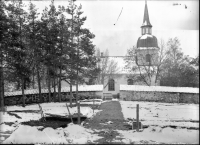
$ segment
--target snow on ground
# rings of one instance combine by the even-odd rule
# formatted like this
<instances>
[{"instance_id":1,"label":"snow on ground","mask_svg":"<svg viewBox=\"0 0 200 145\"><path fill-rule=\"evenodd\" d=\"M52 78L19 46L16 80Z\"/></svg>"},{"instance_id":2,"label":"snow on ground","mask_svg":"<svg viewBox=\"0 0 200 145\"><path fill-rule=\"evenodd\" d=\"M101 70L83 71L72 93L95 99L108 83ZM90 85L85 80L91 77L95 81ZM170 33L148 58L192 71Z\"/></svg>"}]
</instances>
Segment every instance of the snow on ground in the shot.
<instances>
[{"instance_id":1,"label":"snow on ground","mask_svg":"<svg viewBox=\"0 0 200 145\"><path fill-rule=\"evenodd\" d=\"M22 122L32 120L37 120L41 118L41 114L39 113L34 112L29 113L21 112L13 112L16 114L21 117L21 119L17 118L14 116L12 116L7 113L0 112L0 115L2 116L2 120L1 118L0 123L5 122L16 122L14 121ZM69 115L66 105L66 103L44 103L40 104L42 108L44 113L48 113L53 114L64 116ZM27 105L26 107L18 106L9 106L7 107L7 111L14 111L31 110L38 111L40 110L38 105L36 104L32 104L34 105ZM85 107L80 107L81 113L86 116L90 118L91 117L101 110L94 110L94 112L93 114L93 109L87 106L83 106ZM71 108L69 107L70 113L73 114L77 113L77 107L73 107ZM69 102L68 105L69 106Z\"/></svg>"},{"instance_id":2,"label":"snow on ground","mask_svg":"<svg viewBox=\"0 0 200 145\"><path fill-rule=\"evenodd\" d=\"M8 139L3 142L4 144L19 143L25 144L28 143L28 144L32 143L37 144L35 143L56 144L70 144L68 143L75 144L82 144L90 142L93 142L98 139L102 138L95 134L93 134L93 131L89 129L85 129L84 127L77 125L70 123L72 124L68 124L68 127L64 128L61 128L53 129L49 127L46 128L41 131L37 129L42 128L40 127L33 127L24 125L20 125L18 129L14 132L12 134Z\"/></svg>"},{"instance_id":3,"label":"snow on ground","mask_svg":"<svg viewBox=\"0 0 200 145\"><path fill-rule=\"evenodd\" d=\"M142 124L150 127L146 128L141 132L136 132L132 130L128 131L117 130L118 133L120 133L120 137L125 138L121 141L128 144L132 142L137 143L187 143L191 144L195 143L199 143L199 104L188 104L166 103L148 102L126 101L120 101L121 106L123 115L125 119L136 119L136 105L139 104L139 118ZM198 130L192 130L186 128L191 128L192 126ZM169 126L175 126L178 128L173 128ZM114 141L120 140L119 138ZM131 120L129 123L132 124ZM189 122L194 121L196 122Z\"/></svg>"},{"instance_id":4,"label":"snow on ground","mask_svg":"<svg viewBox=\"0 0 200 145\"><path fill-rule=\"evenodd\" d=\"M2 117L0 120L0 124L4 123L5 122L21 122L33 120L39 120L41 118L41 114L37 113L14 113L21 117L21 119L14 116L9 115L6 111L5 113L0 112L0 116ZM1 131L1 127L0 129Z\"/></svg>"},{"instance_id":5,"label":"snow on ground","mask_svg":"<svg viewBox=\"0 0 200 145\"><path fill-rule=\"evenodd\" d=\"M81 99L80 104L83 104L94 105L92 104L96 105L100 105L101 104L103 100L101 99L84 99L86 100L82 100Z\"/></svg>"},{"instance_id":6,"label":"snow on ground","mask_svg":"<svg viewBox=\"0 0 200 145\"><path fill-rule=\"evenodd\" d=\"M42 126L38 127L33 127L19 124L22 122L33 120L39 120L41 117L40 110L38 104L33 104L31 105L27 105L26 107L16 106L9 106L7 107L7 111L15 111L11 113L13 113L20 117L18 117L11 115L6 112L0 112L1 117L0 124L0 132L5 134L6 130L7 131L13 132L10 137L6 139L3 143L46 143L44 144L52 143L56 144L63 143L67 144L70 143L83 143L92 142L97 139L101 138L94 134L92 130L88 130L81 126L72 124L68 124L68 127L64 128L59 128L55 129L47 127L42 131L38 130L39 128L43 128ZM64 116L69 115L66 104L67 103L43 103L41 104L40 104L43 110L44 114L48 115L48 113L58 115ZM98 112L102 110L94 110L92 109L88 106L80 106L81 114L86 116L89 118L91 118ZM77 113L77 107L71 107L73 108L69 108L71 114L73 114ZM96 104L101 104L102 100L95 100ZM11 122L15 123L10 126L4 123ZM90 101L85 100L84 103L86 104L90 104ZM5 137L1 136L1 140L5 140ZM69 106L69 102L67 105Z\"/></svg>"},{"instance_id":7,"label":"snow on ground","mask_svg":"<svg viewBox=\"0 0 200 145\"><path fill-rule=\"evenodd\" d=\"M112 101L118 101L118 99L117 98L113 98Z\"/></svg>"},{"instance_id":8,"label":"snow on ground","mask_svg":"<svg viewBox=\"0 0 200 145\"><path fill-rule=\"evenodd\" d=\"M14 131L16 129L16 125L14 124L11 126L5 124L1 124L0 127L0 131L3 132L10 131Z\"/></svg>"},{"instance_id":9,"label":"snow on ground","mask_svg":"<svg viewBox=\"0 0 200 145\"><path fill-rule=\"evenodd\" d=\"M0 120L0 131L3 132L8 130L9 131L13 131L18 125L13 126L12 130L11 127L9 125L5 125L4 123L9 122L14 122L18 124L21 122L23 122L33 120L38 120L42 117L41 116L40 112L32 112L28 113L24 112L13 112L22 118L18 118L9 114L6 112L0 112L1 119ZM41 105L44 112L44 113L48 113L53 114L64 116L69 115L66 105L66 103L43 103L39 105ZM39 106L36 104L32 104L34 105L27 105L26 107L16 106L9 106L7 107L7 111L20 111L24 110L29 111L35 110L33 111L39 111ZM80 107L81 113L89 118L91 118L98 112L102 110L94 110L89 107L85 106L84 107ZM77 107L73 107L71 108L69 107L70 113L73 114L77 113ZM69 104L67 105L69 106ZM46 116L48 116L47 114Z\"/></svg>"},{"instance_id":10,"label":"snow on ground","mask_svg":"<svg viewBox=\"0 0 200 145\"><path fill-rule=\"evenodd\" d=\"M190 104L166 103L147 102L128 101L120 101L120 102L122 109L123 114L125 119L130 118L135 118L136 120L136 105L139 104L139 116L140 120L183 120L199 120L199 105L197 104Z\"/></svg>"},{"instance_id":11,"label":"snow on ground","mask_svg":"<svg viewBox=\"0 0 200 145\"><path fill-rule=\"evenodd\" d=\"M103 85L79 85L78 88L79 91L83 92L88 91L92 91L101 92L103 89ZM5 92L5 97L10 96L22 95L22 91L15 91L11 92ZM27 95L28 94L39 94L39 93L38 89L32 89L28 90L26 90L23 92ZM61 92L70 92L70 87L62 87ZM41 92L44 93L48 93L48 89L41 89ZM75 92L76 90L76 86L72 86L72 91ZM51 88L51 92L55 91L53 90L55 89ZM58 88L56 88L56 92L58 92Z\"/></svg>"},{"instance_id":12,"label":"snow on ground","mask_svg":"<svg viewBox=\"0 0 200 145\"><path fill-rule=\"evenodd\" d=\"M199 104L187 104L147 102L127 101L119 101L121 105L123 115L126 120L131 119L136 119L136 104L139 104L140 109L139 112L140 116L140 120L143 125L148 125L149 127L144 129L139 132L135 132L134 130L114 130L121 134L114 139L113 142L117 141L129 144L132 143L187 143L191 144L195 143L199 143L199 130L191 130L181 127L194 127L199 128L199 123L189 122L191 120L195 121L199 121ZM35 113L13 112L18 115L23 119L16 118L15 116L10 116L9 114L0 112L2 117L0 126L1 132L14 131L9 138L8 138L2 143L33 143L35 144L40 143L51 144L49 143L58 144L78 144L91 143L98 139L103 138L93 133L101 130L93 130L87 129L82 126L73 124L68 124L68 127L64 128L60 128L54 129L49 127L45 128L41 126L37 126L31 127L32 126L21 125L20 122L31 120L37 120L42 117L40 113ZM42 103L41 105L44 113L48 113L62 115L67 115L68 113L66 103ZM31 105L27 105L26 107L14 106L7 107L7 111L26 110L39 110L39 106L36 104ZM89 107L81 107L81 113L87 117L91 117L101 110L96 110L93 114L93 110ZM74 108L69 108L72 114L77 113L77 107L72 107ZM16 122L10 126L3 123L4 122ZM90 104L92 101L83 101L80 103ZM174 128L168 127L169 125L178 126L178 128ZM101 102L108 102L106 101L98 101ZM108 121L107 123L113 123ZM2 136L1 140L4 140Z\"/></svg>"},{"instance_id":13,"label":"snow on ground","mask_svg":"<svg viewBox=\"0 0 200 145\"><path fill-rule=\"evenodd\" d=\"M142 91L157 92L170 92L185 93L195 93L199 94L199 88L187 87L177 87L161 86L149 86L133 85L120 85L120 91L139 91L140 93L140 91L144 92Z\"/></svg>"},{"instance_id":14,"label":"snow on ground","mask_svg":"<svg viewBox=\"0 0 200 145\"><path fill-rule=\"evenodd\" d=\"M143 130L142 132L136 132L132 130L126 131L121 130L117 130L118 133L120 133L120 136L113 141L119 141L120 139L118 138L125 138L121 140L121 141L127 144L129 144L133 142L136 143L154 143L152 144L159 143L157 144L164 143L168 143L166 144L175 143L181 143L188 144L186 143L193 144L198 144L199 142L199 130L195 130L179 129L173 129L169 127L165 128L155 127L152 126L148 128Z\"/></svg>"}]
</instances>

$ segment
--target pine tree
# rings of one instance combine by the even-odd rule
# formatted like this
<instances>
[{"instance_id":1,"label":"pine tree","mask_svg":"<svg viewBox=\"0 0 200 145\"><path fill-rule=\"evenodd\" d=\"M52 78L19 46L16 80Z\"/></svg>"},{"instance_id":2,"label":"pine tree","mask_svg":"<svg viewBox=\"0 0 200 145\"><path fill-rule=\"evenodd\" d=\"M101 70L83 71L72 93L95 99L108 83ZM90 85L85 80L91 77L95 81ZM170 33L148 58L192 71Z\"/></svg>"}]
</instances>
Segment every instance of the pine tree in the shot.
<instances>
[{"instance_id":1,"label":"pine tree","mask_svg":"<svg viewBox=\"0 0 200 145\"><path fill-rule=\"evenodd\" d=\"M59 6L58 13L59 19L58 23L59 21L58 27L59 31L58 38L58 50L57 57L58 57L56 62L59 67L58 82L58 93L59 101L61 101L61 82L62 80L66 80L66 76L68 71L68 62L69 44L70 34L68 28L69 30L69 22L67 20L66 15L65 17L64 12L66 12L66 8L63 6Z\"/></svg>"},{"instance_id":2,"label":"pine tree","mask_svg":"<svg viewBox=\"0 0 200 145\"><path fill-rule=\"evenodd\" d=\"M78 115L80 115L79 97L78 92L78 84L83 81L83 76L86 76L87 72L92 71L89 69L94 69L96 66L97 59L96 58L94 55L95 53L94 45L92 43L91 38L92 40L95 36L95 35L91 33L88 29L84 28L83 27L84 22L86 21L86 17L82 17L83 12L82 11L82 7L81 5L77 7L74 3L75 2L71 1L69 6L68 13L72 16L71 23L72 21L71 34L71 43L70 52L71 58L75 58L73 62L75 67L71 67L71 71L77 73L75 74L71 74L71 76L76 76L76 100L78 112ZM78 123L80 123L80 116L78 116Z\"/></svg>"},{"instance_id":3,"label":"pine tree","mask_svg":"<svg viewBox=\"0 0 200 145\"><path fill-rule=\"evenodd\" d=\"M74 23L75 23L74 19L75 11L77 6L74 4L74 0L69 0L69 4L66 11L67 11L67 12L71 17L72 18L68 19L70 27L70 38L69 43L68 47L69 45L69 50L68 54L69 58L69 64L68 62L69 67L68 78L69 78L67 82L69 83L70 87L70 107L72 107L72 100L73 96L72 91L72 85L74 85L74 82L76 78L75 65L74 66L75 54L75 50L74 35L75 35L74 30Z\"/></svg>"},{"instance_id":4,"label":"pine tree","mask_svg":"<svg viewBox=\"0 0 200 145\"><path fill-rule=\"evenodd\" d=\"M5 57L6 49L8 44L7 43L8 33L9 27L8 23L8 19L5 13L6 6L4 2L1 1L0 4L0 20L1 18L0 23L0 101L1 99L0 104L3 111L4 107L4 69Z\"/></svg>"},{"instance_id":5,"label":"pine tree","mask_svg":"<svg viewBox=\"0 0 200 145\"><path fill-rule=\"evenodd\" d=\"M50 102L51 94L51 79L53 83L54 93L54 100L55 102L56 88L55 90L56 84L57 66L56 67L57 51L58 33L58 29L57 18L58 14L54 5L54 1L52 0L49 11L47 7L44 10L42 14L40 26L40 32L41 36L40 41L41 48L42 48L44 52L43 59L44 57L43 63L46 65L47 69L48 91L49 89L49 100Z\"/></svg>"},{"instance_id":6,"label":"pine tree","mask_svg":"<svg viewBox=\"0 0 200 145\"><path fill-rule=\"evenodd\" d=\"M29 13L27 18L28 24L26 28L27 38L28 45L30 52L29 50L30 60L32 57L33 61L32 69L33 71L33 77L34 78L34 71L36 68L36 72L38 87L40 102L42 102L41 91L41 75L40 77L41 60L42 52L39 46L37 45L38 39L37 40L39 33L39 24L38 17L39 13L37 13L37 10L35 6L31 1L29 4ZM35 84L34 79L33 79L33 89L34 87L34 82Z\"/></svg>"},{"instance_id":7,"label":"pine tree","mask_svg":"<svg viewBox=\"0 0 200 145\"><path fill-rule=\"evenodd\" d=\"M30 63L29 65L30 62L28 58L28 55L26 47L25 34L25 26L26 14L24 10L22 8L23 5L21 1L12 1L12 2L7 8L7 10L9 18L9 22L8 22L10 26L9 33L10 36L8 40L9 46L8 52L6 58L7 56L7 64L9 67L9 71L12 76L15 77L14 80L17 80L18 83L21 84L23 106L25 106L25 97L24 90L26 87L26 82L29 81L30 73L30 67L29 69Z\"/></svg>"}]
</instances>

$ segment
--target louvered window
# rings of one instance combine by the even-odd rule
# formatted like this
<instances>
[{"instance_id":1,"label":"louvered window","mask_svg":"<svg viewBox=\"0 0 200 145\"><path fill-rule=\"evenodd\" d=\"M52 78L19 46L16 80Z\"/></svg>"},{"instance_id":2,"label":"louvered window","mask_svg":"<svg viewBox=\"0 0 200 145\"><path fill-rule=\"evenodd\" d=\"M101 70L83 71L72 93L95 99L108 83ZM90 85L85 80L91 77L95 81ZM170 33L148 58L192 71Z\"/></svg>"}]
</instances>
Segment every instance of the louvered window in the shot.
<instances>
[{"instance_id":1,"label":"louvered window","mask_svg":"<svg viewBox=\"0 0 200 145\"><path fill-rule=\"evenodd\" d=\"M150 54L146 54L146 62L151 63L151 55Z\"/></svg>"},{"instance_id":2,"label":"louvered window","mask_svg":"<svg viewBox=\"0 0 200 145\"><path fill-rule=\"evenodd\" d=\"M133 80L132 79L128 79L127 82L128 85L133 85Z\"/></svg>"}]
</instances>

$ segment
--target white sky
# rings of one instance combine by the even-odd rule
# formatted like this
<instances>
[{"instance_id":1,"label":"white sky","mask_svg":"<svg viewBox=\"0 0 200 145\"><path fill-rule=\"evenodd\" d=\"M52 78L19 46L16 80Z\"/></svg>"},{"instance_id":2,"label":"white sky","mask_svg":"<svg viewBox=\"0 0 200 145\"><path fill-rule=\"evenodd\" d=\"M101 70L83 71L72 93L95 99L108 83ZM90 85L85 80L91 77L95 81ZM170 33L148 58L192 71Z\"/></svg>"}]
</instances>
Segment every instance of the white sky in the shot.
<instances>
[{"instance_id":1,"label":"white sky","mask_svg":"<svg viewBox=\"0 0 200 145\"><path fill-rule=\"evenodd\" d=\"M126 55L127 50L137 43L137 39L141 36L141 27L143 20L145 1L143 0L123 0L125 1L119 0L114 1L112 0L79 0L75 2L79 5L80 3L82 4L83 16L87 16L87 19L85 23L84 27L89 28L91 32L95 34L94 44L102 51L108 49L111 56L122 56ZM189 55L192 57L196 57L199 53L199 14L199 0L172 1L172 0L165 1L147 0L150 21L153 26L152 31L152 35L157 37L158 41L162 39L166 42L171 38L178 37L180 41L182 50L185 55ZM39 10L41 13L45 6L49 6L51 0L45 0L43 1L34 1L34 2ZM66 0L55 0L55 5L64 5L66 8L69 2ZM121 11L123 6L123 10L117 22L116 21ZM182 4L180 5L172 5L175 3ZM187 10L185 7L186 4Z\"/></svg>"}]
</instances>

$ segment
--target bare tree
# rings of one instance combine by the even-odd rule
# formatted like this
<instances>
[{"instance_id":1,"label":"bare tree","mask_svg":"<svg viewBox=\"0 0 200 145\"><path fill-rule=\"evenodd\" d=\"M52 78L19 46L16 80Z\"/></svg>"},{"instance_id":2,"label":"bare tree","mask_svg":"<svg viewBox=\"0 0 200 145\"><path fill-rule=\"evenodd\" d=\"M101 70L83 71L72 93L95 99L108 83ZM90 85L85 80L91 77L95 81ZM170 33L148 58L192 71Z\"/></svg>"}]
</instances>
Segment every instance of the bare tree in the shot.
<instances>
[{"instance_id":1,"label":"bare tree","mask_svg":"<svg viewBox=\"0 0 200 145\"><path fill-rule=\"evenodd\" d=\"M162 71L161 67L166 56L165 48L165 44L163 40L161 38L159 45L160 45L160 49L158 50L152 50L148 49L146 53L142 53L138 52L137 48L134 46L127 51L127 55L124 60L125 60L126 64L125 68L131 73L127 76L127 77L134 80L135 82L139 82L144 83L149 86L153 85L157 85L160 78L160 75ZM150 58L147 57L146 54L150 54Z\"/></svg>"},{"instance_id":2,"label":"bare tree","mask_svg":"<svg viewBox=\"0 0 200 145\"><path fill-rule=\"evenodd\" d=\"M119 73L119 69L118 64L117 62L111 59L110 60L109 53L108 49L104 50L106 51L100 54L100 50L98 48L97 50L97 54L96 54L99 59L100 59L99 64L100 70L101 70L98 78L97 79L97 83L99 84L103 84L105 89L107 87L108 83L111 78L114 79L118 77L117 73Z\"/></svg>"}]
</instances>

